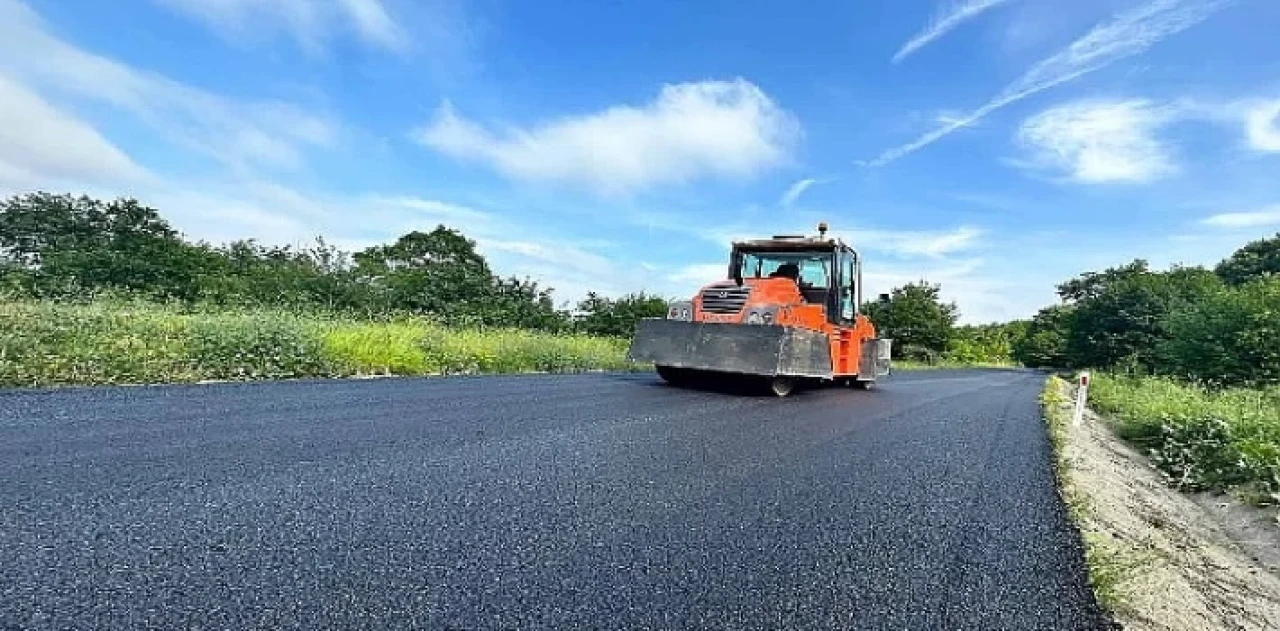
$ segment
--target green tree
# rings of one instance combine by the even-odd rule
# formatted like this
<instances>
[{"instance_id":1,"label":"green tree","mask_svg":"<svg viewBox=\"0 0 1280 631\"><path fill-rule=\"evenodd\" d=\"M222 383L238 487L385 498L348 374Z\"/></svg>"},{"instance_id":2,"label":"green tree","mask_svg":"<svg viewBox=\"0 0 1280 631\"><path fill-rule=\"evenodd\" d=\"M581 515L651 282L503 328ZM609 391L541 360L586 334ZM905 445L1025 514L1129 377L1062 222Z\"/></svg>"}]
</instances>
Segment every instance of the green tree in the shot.
<instances>
[{"instance_id":1,"label":"green tree","mask_svg":"<svg viewBox=\"0 0 1280 631\"><path fill-rule=\"evenodd\" d=\"M459 232L441 225L428 233L413 232L400 237L394 244L373 247L355 255L357 280L368 285L373 295L391 310L433 314L451 323L466 325L505 326L557 330L567 326L567 317L554 308L550 289L544 289L527 279L501 278L493 274L486 260L476 249L476 243Z\"/></svg>"},{"instance_id":2,"label":"green tree","mask_svg":"<svg viewBox=\"0 0 1280 631\"><path fill-rule=\"evenodd\" d=\"M123 198L106 202L84 196L56 195L43 192L10 197L0 204L0 253L7 262L28 267L39 267L47 256L55 253L93 250L150 239L178 240L177 232L152 208L141 205L136 200Z\"/></svg>"},{"instance_id":3,"label":"green tree","mask_svg":"<svg viewBox=\"0 0 1280 631\"><path fill-rule=\"evenodd\" d=\"M360 282L350 255L320 240L310 247L297 249L287 246L262 246L251 240L234 241L218 249L221 259L220 271L206 281L202 290L204 299L217 304L242 304L284 306L294 308L320 308L333 311L380 312L386 307L376 300L368 285Z\"/></svg>"},{"instance_id":4,"label":"green tree","mask_svg":"<svg viewBox=\"0 0 1280 631\"><path fill-rule=\"evenodd\" d=\"M1099 297L1115 284L1151 273L1148 263L1145 259L1136 259L1130 263L1119 267L1109 268L1101 272L1086 272L1057 286L1057 293L1066 303L1075 303L1084 302Z\"/></svg>"},{"instance_id":5,"label":"green tree","mask_svg":"<svg viewBox=\"0 0 1280 631\"><path fill-rule=\"evenodd\" d=\"M104 202L84 196L76 197L39 192L10 198L0 204L0 258L12 268L25 269L30 274L33 286L44 293L77 292L106 288L136 291L158 296L194 299L198 294L199 279L216 263L216 257L208 249L186 243L155 209L140 204L137 200L124 198Z\"/></svg>"},{"instance_id":6,"label":"green tree","mask_svg":"<svg viewBox=\"0 0 1280 631\"><path fill-rule=\"evenodd\" d=\"M1145 269L1145 263L1141 269L1127 269L1121 274L1104 273L1105 281L1093 283L1075 301L1071 332L1067 344L1067 354L1070 364L1078 366L1112 367L1124 364L1151 370L1156 364L1155 347L1169 336L1164 327L1166 316L1173 311L1199 300L1222 285L1220 279L1210 271L1198 267L1176 268L1166 272L1153 272Z\"/></svg>"},{"instance_id":7,"label":"green tree","mask_svg":"<svg viewBox=\"0 0 1280 631\"><path fill-rule=\"evenodd\" d=\"M863 310L873 322L879 336L894 339L893 350L895 357L917 359L933 359L946 351L952 338L955 324L959 316L958 307L953 303L944 303L940 297L940 286L921 281L894 288L887 303L871 302L864 305Z\"/></svg>"},{"instance_id":8,"label":"green tree","mask_svg":"<svg viewBox=\"0 0 1280 631\"><path fill-rule=\"evenodd\" d=\"M1256 279L1280 275L1280 232L1273 237L1257 240L1247 244L1235 252L1216 267L1215 271L1227 284L1240 285Z\"/></svg>"},{"instance_id":9,"label":"green tree","mask_svg":"<svg viewBox=\"0 0 1280 631\"><path fill-rule=\"evenodd\" d=\"M551 288L543 288L531 280L510 277L505 279L494 278L495 290L492 300L492 315L484 318L484 322L514 327L552 331L562 331L569 327L570 323L568 314L555 308Z\"/></svg>"},{"instance_id":10,"label":"green tree","mask_svg":"<svg viewBox=\"0 0 1280 631\"><path fill-rule=\"evenodd\" d=\"M579 302L578 309L582 314L576 323L579 329L589 334L629 338L633 335L638 321L643 318L654 317L665 317L669 304L666 299L641 292L626 295L616 299L609 299L591 291L585 299Z\"/></svg>"},{"instance_id":11,"label":"green tree","mask_svg":"<svg viewBox=\"0 0 1280 631\"><path fill-rule=\"evenodd\" d=\"M435 314L454 322L475 322L495 293L493 275L485 259L477 252L475 242L455 230L440 225L430 232L415 231L402 236L394 244L371 247L355 255L358 276L373 287L374 292L382 297L386 304L395 309Z\"/></svg>"},{"instance_id":12,"label":"green tree","mask_svg":"<svg viewBox=\"0 0 1280 631\"><path fill-rule=\"evenodd\" d=\"M1221 288L1169 314L1165 325L1169 335L1157 349L1165 372L1219 386L1280 384L1280 276L1272 276L1230 288Z\"/></svg>"},{"instance_id":13,"label":"green tree","mask_svg":"<svg viewBox=\"0 0 1280 631\"><path fill-rule=\"evenodd\" d=\"M1065 305L1054 305L1042 309L1035 315L1020 336L1013 340L1011 347L1013 360L1024 365L1032 367L1059 368L1069 366L1067 351L1068 340L1072 334L1072 326L1073 308Z\"/></svg>"},{"instance_id":14,"label":"green tree","mask_svg":"<svg viewBox=\"0 0 1280 631\"><path fill-rule=\"evenodd\" d=\"M1023 336L1028 323L1024 321L1015 321L1006 323L993 323L978 325L966 325L955 328L945 356L951 360L964 363L1003 363L1012 361L1012 346L1015 340Z\"/></svg>"}]
</instances>

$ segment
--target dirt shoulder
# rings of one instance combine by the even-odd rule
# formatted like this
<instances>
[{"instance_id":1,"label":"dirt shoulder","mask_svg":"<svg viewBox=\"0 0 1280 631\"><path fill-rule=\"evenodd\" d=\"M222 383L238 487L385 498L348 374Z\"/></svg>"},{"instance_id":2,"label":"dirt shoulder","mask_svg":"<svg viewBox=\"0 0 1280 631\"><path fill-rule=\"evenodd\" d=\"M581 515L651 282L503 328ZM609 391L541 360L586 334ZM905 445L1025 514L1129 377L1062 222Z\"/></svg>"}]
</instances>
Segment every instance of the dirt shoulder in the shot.
<instances>
[{"instance_id":1,"label":"dirt shoulder","mask_svg":"<svg viewBox=\"0 0 1280 631\"><path fill-rule=\"evenodd\" d=\"M1088 412L1079 428L1070 423L1074 386L1055 380L1059 396L1048 404L1056 422L1065 497L1088 544L1090 570L1099 598L1125 630L1280 629L1280 529L1275 522L1275 513L1242 505L1227 496L1191 496L1167 487L1146 458L1115 436L1098 415Z\"/></svg>"}]
</instances>

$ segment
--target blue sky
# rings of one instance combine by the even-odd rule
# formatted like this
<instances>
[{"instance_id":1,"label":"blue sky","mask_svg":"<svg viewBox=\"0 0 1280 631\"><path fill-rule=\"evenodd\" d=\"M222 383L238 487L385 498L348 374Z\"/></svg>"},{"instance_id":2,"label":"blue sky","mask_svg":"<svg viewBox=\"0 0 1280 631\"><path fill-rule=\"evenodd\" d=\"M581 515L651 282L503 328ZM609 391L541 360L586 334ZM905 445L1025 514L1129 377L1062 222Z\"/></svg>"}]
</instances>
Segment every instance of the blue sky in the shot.
<instances>
[{"instance_id":1,"label":"blue sky","mask_svg":"<svg viewBox=\"0 0 1280 631\"><path fill-rule=\"evenodd\" d=\"M192 239L304 243L318 235L345 248L360 248L443 222L474 238L500 273L532 276L556 288L559 300L574 300L590 289L611 295L640 290L680 297L721 276L730 238L812 230L822 220L864 252L869 295L919 278L939 283L969 323L1023 317L1054 301L1053 285L1079 273L1144 257L1156 264L1212 264L1241 244L1280 231L1280 3L1269 0L815 0L810 2L413 0L0 0L0 193L50 190L136 197L159 208Z\"/></svg>"}]
</instances>

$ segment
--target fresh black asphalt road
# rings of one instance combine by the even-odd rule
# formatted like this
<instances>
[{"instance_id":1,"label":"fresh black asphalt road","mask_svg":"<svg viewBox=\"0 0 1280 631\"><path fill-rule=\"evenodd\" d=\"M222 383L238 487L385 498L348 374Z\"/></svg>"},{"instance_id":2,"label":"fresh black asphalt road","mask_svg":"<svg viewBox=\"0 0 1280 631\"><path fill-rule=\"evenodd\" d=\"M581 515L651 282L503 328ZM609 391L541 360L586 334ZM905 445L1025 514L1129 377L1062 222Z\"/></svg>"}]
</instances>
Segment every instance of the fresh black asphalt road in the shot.
<instances>
[{"instance_id":1,"label":"fresh black asphalt road","mask_svg":"<svg viewBox=\"0 0 1280 631\"><path fill-rule=\"evenodd\" d=\"M0 629L230 629L273 628L570 629L1083 629L1101 626L1084 578L1081 550L1054 488L1050 448L1036 400L1044 375L1027 371L900 372L870 391L830 388L776 400L744 392L673 389L648 374L444 378L0 391Z\"/></svg>"}]
</instances>

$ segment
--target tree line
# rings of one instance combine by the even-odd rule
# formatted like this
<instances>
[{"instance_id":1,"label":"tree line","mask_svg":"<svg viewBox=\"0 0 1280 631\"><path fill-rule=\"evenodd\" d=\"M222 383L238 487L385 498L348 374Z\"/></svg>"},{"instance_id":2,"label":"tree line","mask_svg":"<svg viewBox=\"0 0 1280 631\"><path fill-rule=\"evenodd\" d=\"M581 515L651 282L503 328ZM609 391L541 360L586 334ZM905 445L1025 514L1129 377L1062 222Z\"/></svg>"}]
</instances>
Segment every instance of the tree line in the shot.
<instances>
[{"instance_id":1,"label":"tree line","mask_svg":"<svg viewBox=\"0 0 1280 631\"><path fill-rule=\"evenodd\" d=\"M108 292L196 306L235 307L266 307L346 313L366 318L402 314L428 315L450 325L514 327L557 332L576 331L605 336L630 337L639 318L665 316L668 300L641 292L612 299L592 292L570 309L555 304L552 290L527 279L496 275L471 239L443 225L402 235L393 242L350 253L319 240L307 247L269 246L247 239L220 245L186 241L158 211L131 198L105 199L38 192L10 197L0 204L0 292L40 299L60 299ZM957 327L958 308L939 299L938 287L920 283L894 289L888 306L875 302L863 305L880 327L898 337L897 355L928 361L944 356L957 360L1009 361L1010 345L1005 325Z\"/></svg>"},{"instance_id":2,"label":"tree line","mask_svg":"<svg viewBox=\"0 0 1280 631\"><path fill-rule=\"evenodd\" d=\"M1215 386L1254 386L1280 383L1280 234L1249 242L1213 267L1175 266L1166 270L1152 270L1146 260L1138 259L1121 266L1081 275L1056 286L1062 303L1041 309L1029 322L1024 335L1014 344L1014 358L1029 366L1117 369L1132 372L1173 376Z\"/></svg>"},{"instance_id":3,"label":"tree line","mask_svg":"<svg viewBox=\"0 0 1280 631\"><path fill-rule=\"evenodd\" d=\"M554 304L552 290L527 279L496 274L468 237L442 225L428 231L413 231L391 242L349 254L318 239L311 247L267 246L248 239L220 245L187 241L154 209L128 198L110 200L37 192L0 201L0 293L41 299L75 297L106 291L197 305L321 310L370 317L404 314L426 315L449 325L511 327L629 338L639 318L664 316L668 299L640 292L612 299L591 292L571 309ZM1115 369L1173 375L1219 385L1280 383L1280 236L1247 243L1213 268L1185 267L1154 271L1144 259L1099 272L1086 272L1057 286L1060 303L1044 308L1029 320L960 326L958 305L941 299L941 286L922 281L892 288L888 302L872 301L862 305L882 336L895 339L894 357L928 362L1017 363L1034 367Z\"/></svg>"},{"instance_id":4,"label":"tree line","mask_svg":"<svg viewBox=\"0 0 1280 631\"><path fill-rule=\"evenodd\" d=\"M0 292L40 299L68 298L107 292L199 305L321 310L370 317L403 314L427 315L449 325L511 327L557 332L575 331L608 336L629 336L638 317L665 315L667 300L640 292L613 299L591 293L572 310L554 303L552 290L527 279L495 274L472 240L445 226L405 234L392 243L370 247L350 254L318 239L310 247L270 246L247 239L220 245L186 241L158 211L129 198L101 200L83 196L38 192L9 197L0 204Z\"/></svg>"}]
</instances>

